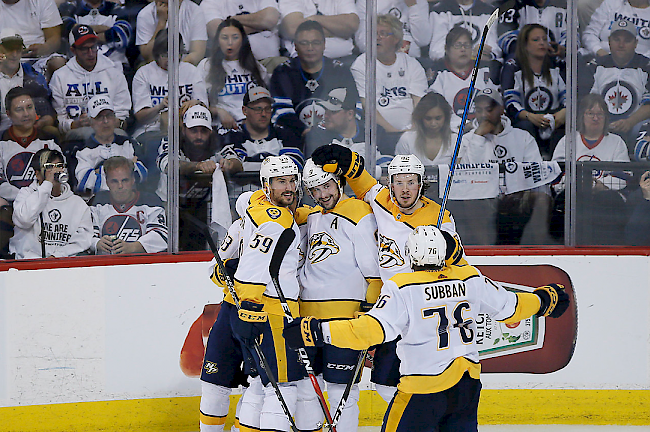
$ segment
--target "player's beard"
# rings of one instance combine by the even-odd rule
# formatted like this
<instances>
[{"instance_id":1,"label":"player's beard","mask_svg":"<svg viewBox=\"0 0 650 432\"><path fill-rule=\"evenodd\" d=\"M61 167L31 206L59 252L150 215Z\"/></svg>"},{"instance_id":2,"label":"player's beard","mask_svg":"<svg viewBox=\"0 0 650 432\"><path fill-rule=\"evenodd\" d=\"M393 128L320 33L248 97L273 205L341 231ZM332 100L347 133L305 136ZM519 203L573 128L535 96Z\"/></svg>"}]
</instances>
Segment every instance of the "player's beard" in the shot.
<instances>
[{"instance_id":1,"label":"player's beard","mask_svg":"<svg viewBox=\"0 0 650 432\"><path fill-rule=\"evenodd\" d=\"M297 199L297 192L295 191L290 192L286 191L281 193L277 193L276 191L272 190L271 196L272 200L272 203L280 207L290 207ZM289 198L289 192L292 195Z\"/></svg>"},{"instance_id":2,"label":"player's beard","mask_svg":"<svg viewBox=\"0 0 650 432\"><path fill-rule=\"evenodd\" d=\"M335 194L333 194L325 198L326 201L328 198L332 198L327 201L325 203L323 198L322 198L317 201L318 205L320 205L323 209L328 211L333 209L337 204L340 199L340 193L338 192Z\"/></svg>"}]
</instances>

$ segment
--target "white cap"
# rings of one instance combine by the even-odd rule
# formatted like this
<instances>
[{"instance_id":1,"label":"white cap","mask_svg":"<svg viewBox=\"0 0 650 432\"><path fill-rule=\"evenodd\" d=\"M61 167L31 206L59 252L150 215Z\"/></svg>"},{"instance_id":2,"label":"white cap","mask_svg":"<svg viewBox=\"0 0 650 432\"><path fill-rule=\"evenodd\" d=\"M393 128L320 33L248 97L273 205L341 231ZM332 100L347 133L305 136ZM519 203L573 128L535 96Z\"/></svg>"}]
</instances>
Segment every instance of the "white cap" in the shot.
<instances>
[{"instance_id":1,"label":"white cap","mask_svg":"<svg viewBox=\"0 0 650 432\"><path fill-rule=\"evenodd\" d=\"M340 111L344 109L355 109L355 101L349 100L351 99L351 95L346 88L335 88L328 93L328 99L319 103L326 109L332 111Z\"/></svg>"},{"instance_id":2,"label":"white cap","mask_svg":"<svg viewBox=\"0 0 650 432\"><path fill-rule=\"evenodd\" d=\"M183 122L187 128L192 128L198 126L203 126L207 128L212 131L212 119L210 111L205 107L201 105L194 105L186 111L183 117Z\"/></svg>"},{"instance_id":3,"label":"white cap","mask_svg":"<svg viewBox=\"0 0 650 432\"><path fill-rule=\"evenodd\" d=\"M88 117L95 119L99 113L104 110L110 110L114 112L114 108L112 103L108 95L97 95L90 99L87 104L88 112Z\"/></svg>"},{"instance_id":4,"label":"white cap","mask_svg":"<svg viewBox=\"0 0 650 432\"><path fill-rule=\"evenodd\" d=\"M480 97L487 97L493 100L499 105L503 106L503 103L501 95L497 89L490 87L485 87L484 89L478 90L474 98L474 102Z\"/></svg>"}]
</instances>

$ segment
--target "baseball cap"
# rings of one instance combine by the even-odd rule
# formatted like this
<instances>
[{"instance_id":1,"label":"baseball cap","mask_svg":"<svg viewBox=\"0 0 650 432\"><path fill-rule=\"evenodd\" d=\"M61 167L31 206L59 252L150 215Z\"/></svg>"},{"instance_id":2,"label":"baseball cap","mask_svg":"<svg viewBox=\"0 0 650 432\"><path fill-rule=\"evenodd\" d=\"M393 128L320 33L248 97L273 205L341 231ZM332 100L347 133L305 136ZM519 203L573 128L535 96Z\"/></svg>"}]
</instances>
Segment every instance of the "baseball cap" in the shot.
<instances>
[{"instance_id":1,"label":"baseball cap","mask_svg":"<svg viewBox=\"0 0 650 432\"><path fill-rule=\"evenodd\" d=\"M212 130L212 119L210 111L205 107L201 105L194 105L186 111L183 117L183 122L187 128L192 128L198 126L202 126L206 127L210 130Z\"/></svg>"},{"instance_id":2,"label":"baseball cap","mask_svg":"<svg viewBox=\"0 0 650 432\"><path fill-rule=\"evenodd\" d=\"M628 21L623 19L619 19L612 24L610 34L611 35L618 31L625 31L631 33L636 39L636 26L632 23Z\"/></svg>"},{"instance_id":3,"label":"baseball cap","mask_svg":"<svg viewBox=\"0 0 650 432\"><path fill-rule=\"evenodd\" d=\"M490 87L485 88L477 91L476 95L474 99L475 101L480 97L487 97L491 99L501 106L503 106L502 98L498 90Z\"/></svg>"},{"instance_id":4,"label":"baseball cap","mask_svg":"<svg viewBox=\"0 0 650 432\"><path fill-rule=\"evenodd\" d=\"M347 88L335 88L328 93L328 99L319 103L326 109L332 111L339 111L345 109L349 110L351 109L355 109L356 101L351 100L351 92L349 92Z\"/></svg>"},{"instance_id":5,"label":"baseball cap","mask_svg":"<svg viewBox=\"0 0 650 432\"><path fill-rule=\"evenodd\" d=\"M77 46L87 41L93 39L97 41L98 37L94 31L90 26L83 24L77 24L71 29L69 37L69 42L71 46Z\"/></svg>"},{"instance_id":6,"label":"baseball cap","mask_svg":"<svg viewBox=\"0 0 650 432\"><path fill-rule=\"evenodd\" d=\"M101 111L110 110L114 112L114 108L112 103L110 99L107 95L96 95L89 100L87 105L88 111L88 116L93 119L97 117Z\"/></svg>"},{"instance_id":7,"label":"baseball cap","mask_svg":"<svg viewBox=\"0 0 650 432\"><path fill-rule=\"evenodd\" d=\"M273 104L273 98L270 93L268 89L260 86L256 86L251 88L250 88L244 96L243 101L243 105L246 106L253 102L257 101L264 98L269 99Z\"/></svg>"},{"instance_id":8,"label":"baseball cap","mask_svg":"<svg viewBox=\"0 0 650 432\"><path fill-rule=\"evenodd\" d=\"M10 28L3 28L0 32L0 44L13 43L20 43L24 47L23 39L21 35L14 29Z\"/></svg>"}]
</instances>

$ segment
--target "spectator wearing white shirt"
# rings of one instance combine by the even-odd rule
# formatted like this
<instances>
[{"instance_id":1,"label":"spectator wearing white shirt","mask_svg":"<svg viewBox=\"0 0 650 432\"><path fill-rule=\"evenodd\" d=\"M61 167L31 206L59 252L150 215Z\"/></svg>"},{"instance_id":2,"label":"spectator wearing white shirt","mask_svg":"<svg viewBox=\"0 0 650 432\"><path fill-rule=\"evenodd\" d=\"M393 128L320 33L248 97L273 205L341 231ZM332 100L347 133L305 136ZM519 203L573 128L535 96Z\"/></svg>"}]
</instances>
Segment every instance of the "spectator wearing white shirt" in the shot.
<instances>
[{"instance_id":1,"label":"spectator wearing white shirt","mask_svg":"<svg viewBox=\"0 0 650 432\"><path fill-rule=\"evenodd\" d=\"M244 96L249 89L258 86L266 86L269 78L265 68L256 60L243 25L236 18L227 18L219 24L209 58L202 60L198 67L209 93L210 108L213 118L218 118L225 129L237 129L239 122L243 121L245 117L242 111Z\"/></svg>"},{"instance_id":2,"label":"spectator wearing white shirt","mask_svg":"<svg viewBox=\"0 0 650 432\"><path fill-rule=\"evenodd\" d=\"M147 170L143 163L138 160L135 154L134 143L126 136L114 134L117 127L117 120L112 103L109 97L104 95L99 95L92 98L88 103L88 114L94 133L82 144L82 148L76 151L76 166L73 171L77 181L77 190L82 193L88 191L95 193L108 190L105 171L103 167L103 162L114 156L122 156L132 161L134 166L134 177L139 183L147 178ZM75 144L69 143L68 148Z\"/></svg>"},{"instance_id":3,"label":"spectator wearing white shirt","mask_svg":"<svg viewBox=\"0 0 650 432\"><path fill-rule=\"evenodd\" d=\"M402 22L404 35L400 51L415 57L421 57L421 47L427 46L431 40L432 27L429 21L429 3L425 0L379 0L376 7L378 15L385 14L391 14L395 16ZM362 52L366 52L366 24L367 14L365 1L357 1L358 15L360 19L360 24L355 36L356 44Z\"/></svg>"},{"instance_id":4,"label":"spectator wearing white shirt","mask_svg":"<svg viewBox=\"0 0 650 432\"><path fill-rule=\"evenodd\" d=\"M320 23L325 32L326 40L324 56L331 58L340 58L351 55L354 47L353 38L359 27L359 17L354 0L326 0L316 3L311 0L278 0L282 19L280 27L281 33L286 42L286 48L292 54L296 51L291 43L301 22L310 20Z\"/></svg>"},{"instance_id":5,"label":"spectator wearing white shirt","mask_svg":"<svg viewBox=\"0 0 650 432\"><path fill-rule=\"evenodd\" d=\"M377 101L377 124L381 125L387 132L401 133L411 128L411 117L414 107L425 93L427 88L427 81L424 70L417 60L402 52L398 52L403 38L402 23L391 14L377 16L377 70L376 75ZM365 67L366 53L359 56L352 65L351 70L359 94L365 109L366 86Z\"/></svg>"},{"instance_id":6,"label":"spectator wearing white shirt","mask_svg":"<svg viewBox=\"0 0 650 432\"><path fill-rule=\"evenodd\" d=\"M106 94L111 98L122 129L131 108L131 98L126 80L124 76L121 64L116 64L102 54L98 54L98 38L92 28L86 25L76 24L71 31L74 42L70 48L74 56L64 66L55 72L50 83L53 96L53 104L58 116L60 133L66 134L66 139L86 139L92 132L90 125L90 120L87 115L87 101L95 95Z\"/></svg>"},{"instance_id":7,"label":"spectator wearing white shirt","mask_svg":"<svg viewBox=\"0 0 650 432\"><path fill-rule=\"evenodd\" d=\"M26 48L25 57L36 58L43 58L38 63L37 69L49 78L54 71L65 64L65 58L55 54L60 47L61 37L62 20L54 0L0 0L0 29L7 28L14 28L23 38Z\"/></svg>"},{"instance_id":8,"label":"spectator wearing white shirt","mask_svg":"<svg viewBox=\"0 0 650 432\"><path fill-rule=\"evenodd\" d=\"M280 40L278 30L278 24L280 17L278 2L274 0L203 0L200 5L207 23L207 30L209 38L214 38L222 21L228 18L234 18L242 24L249 39L252 51L256 59L265 65L267 59L279 56Z\"/></svg>"},{"instance_id":9,"label":"spectator wearing white shirt","mask_svg":"<svg viewBox=\"0 0 650 432\"><path fill-rule=\"evenodd\" d=\"M155 61L141 67L136 73L133 80L133 107L138 127L132 136L136 137L147 131L159 131L161 112L165 115L168 104L168 31L164 29L158 33L152 51ZM188 62L179 62L179 105L192 100L198 100L207 105L208 101L206 88L202 78L197 68Z\"/></svg>"},{"instance_id":10,"label":"spectator wearing white shirt","mask_svg":"<svg viewBox=\"0 0 650 432\"><path fill-rule=\"evenodd\" d=\"M204 58L208 36L203 12L197 4L190 0L179 0L180 7L178 12L180 33L183 41L188 45L188 53L182 57L183 61L197 65ZM153 47L156 36L161 30L167 28L168 8L168 0L156 0L143 8L137 15L136 32L136 44L146 62L153 61Z\"/></svg>"}]
</instances>

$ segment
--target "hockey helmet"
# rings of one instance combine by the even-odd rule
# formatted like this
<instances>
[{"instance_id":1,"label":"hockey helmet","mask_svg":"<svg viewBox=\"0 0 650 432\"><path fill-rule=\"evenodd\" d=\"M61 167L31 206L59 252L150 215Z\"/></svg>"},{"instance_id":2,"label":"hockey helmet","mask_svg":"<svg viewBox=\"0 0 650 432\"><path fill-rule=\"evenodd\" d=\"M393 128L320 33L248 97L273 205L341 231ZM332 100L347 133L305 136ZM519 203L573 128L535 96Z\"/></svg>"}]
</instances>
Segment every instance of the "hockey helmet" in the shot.
<instances>
[{"instance_id":1,"label":"hockey helmet","mask_svg":"<svg viewBox=\"0 0 650 432\"><path fill-rule=\"evenodd\" d=\"M445 264L447 242L440 229L434 226L417 226L409 235L407 240L405 249L411 261L411 266L430 266L436 269L442 269Z\"/></svg>"},{"instance_id":2,"label":"hockey helmet","mask_svg":"<svg viewBox=\"0 0 650 432\"><path fill-rule=\"evenodd\" d=\"M412 154L407 155L399 155L395 156L388 166L388 183L391 199L397 206L401 208L394 196L392 187L394 176L400 174L414 174L418 175L418 180L420 185L417 198L412 206L404 210L408 210L415 206L422 193L422 189L424 184L424 176L425 170L424 166L418 157Z\"/></svg>"},{"instance_id":3,"label":"hockey helmet","mask_svg":"<svg viewBox=\"0 0 650 432\"><path fill-rule=\"evenodd\" d=\"M289 156L284 155L280 156L267 156L262 163L260 170L260 182L268 199L270 200L270 182L271 178L283 176L294 175L296 176L296 182L298 186L301 182L301 178L298 167Z\"/></svg>"}]
</instances>

